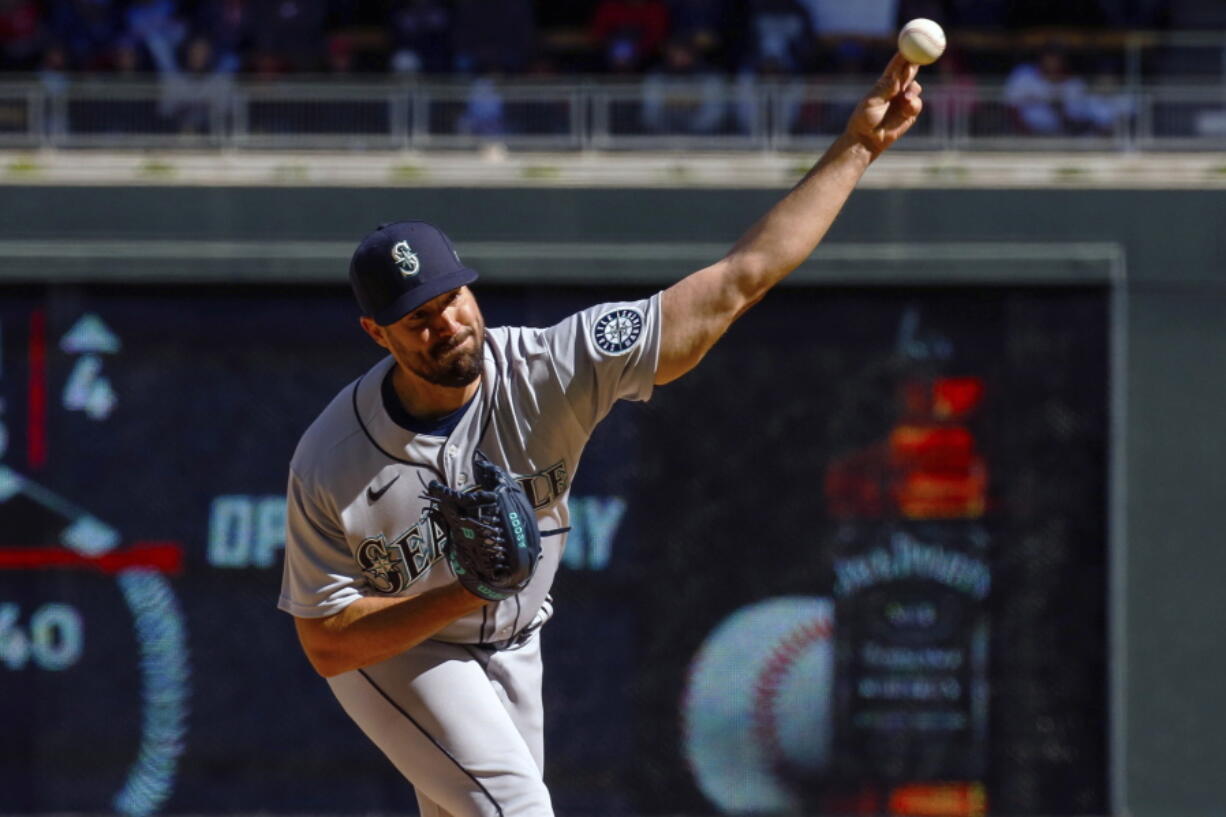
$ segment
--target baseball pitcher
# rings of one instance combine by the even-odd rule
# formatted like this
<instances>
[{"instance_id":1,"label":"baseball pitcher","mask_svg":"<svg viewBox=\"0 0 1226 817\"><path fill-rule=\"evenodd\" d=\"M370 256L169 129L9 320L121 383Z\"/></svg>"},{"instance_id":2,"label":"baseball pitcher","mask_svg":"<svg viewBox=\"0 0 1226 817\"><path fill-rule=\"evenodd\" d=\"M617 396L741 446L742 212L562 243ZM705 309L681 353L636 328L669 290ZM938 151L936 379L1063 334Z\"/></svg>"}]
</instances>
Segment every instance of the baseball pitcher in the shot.
<instances>
[{"instance_id":1,"label":"baseball pitcher","mask_svg":"<svg viewBox=\"0 0 1226 817\"><path fill-rule=\"evenodd\" d=\"M618 399L642 400L695 366L735 319L813 252L869 164L912 126L922 107L915 66L896 56L818 163L719 260L646 300L596 305L547 328L487 327L470 286L476 279L441 231L421 221L385 223L360 241L350 265L350 280L362 312L361 329L389 354L338 394L303 435L289 466L287 538L280 608L294 616L300 643L347 713L414 786L423 817L552 816L549 794L543 781L540 629L553 613L549 592L566 541L570 485L591 432Z\"/></svg>"}]
</instances>

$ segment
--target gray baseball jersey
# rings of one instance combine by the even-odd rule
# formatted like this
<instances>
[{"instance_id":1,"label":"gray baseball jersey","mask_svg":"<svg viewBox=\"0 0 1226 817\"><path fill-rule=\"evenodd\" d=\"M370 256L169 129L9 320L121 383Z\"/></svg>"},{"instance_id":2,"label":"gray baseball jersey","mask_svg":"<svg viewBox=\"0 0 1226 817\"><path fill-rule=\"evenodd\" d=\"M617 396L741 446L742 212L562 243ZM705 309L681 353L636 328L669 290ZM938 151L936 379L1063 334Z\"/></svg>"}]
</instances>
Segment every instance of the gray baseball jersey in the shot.
<instances>
[{"instance_id":1,"label":"gray baseball jersey","mask_svg":"<svg viewBox=\"0 0 1226 817\"><path fill-rule=\"evenodd\" d=\"M532 813L549 813L541 779L538 627L553 611L547 596L565 547L570 486L583 449L596 425L619 399L647 400L652 391L659 351L660 307L658 295L644 301L598 305L545 329L500 327L487 329L481 385L470 406L447 437L415 433L399 425L384 406L382 383L395 362L388 356L338 394L303 436L290 464L287 535L280 608L298 617L326 617L365 596L409 596L456 581L443 554L445 532L428 515L423 485L434 477L462 489L472 480L471 465L475 449L519 477L533 503L543 535L541 560L531 583L518 595L455 621L421 647L372 667L328 679L343 707L415 785L423 810L457 815L502 813L518 796ZM510 733L498 738L524 747L518 760L489 733L494 720ZM466 661L474 670L467 682L456 677ZM474 688L492 689L484 705ZM483 725L466 727L464 714Z\"/></svg>"}]
</instances>

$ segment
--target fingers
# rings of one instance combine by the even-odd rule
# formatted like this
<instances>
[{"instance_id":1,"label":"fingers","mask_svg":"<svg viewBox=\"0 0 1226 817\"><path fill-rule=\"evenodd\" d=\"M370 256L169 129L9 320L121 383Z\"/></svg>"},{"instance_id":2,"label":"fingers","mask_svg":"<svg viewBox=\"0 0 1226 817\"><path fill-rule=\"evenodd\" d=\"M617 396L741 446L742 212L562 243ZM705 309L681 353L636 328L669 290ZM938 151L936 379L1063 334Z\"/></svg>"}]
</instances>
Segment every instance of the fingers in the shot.
<instances>
[{"instance_id":1,"label":"fingers","mask_svg":"<svg viewBox=\"0 0 1226 817\"><path fill-rule=\"evenodd\" d=\"M883 72L883 76L898 76L909 63L905 59L900 52L895 52L891 59L887 64Z\"/></svg>"},{"instance_id":2,"label":"fingers","mask_svg":"<svg viewBox=\"0 0 1226 817\"><path fill-rule=\"evenodd\" d=\"M908 61L897 51L883 72L883 77L888 77L898 90L902 89L915 80L920 68L921 67Z\"/></svg>"},{"instance_id":3,"label":"fingers","mask_svg":"<svg viewBox=\"0 0 1226 817\"><path fill-rule=\"evenodd\" d=\"M907 97L905 101L905 105L903 113L907 117L911 119L918 117L922 110L923 106L923 101L919 96Z\"/></svg>"},{"instance_id":4,"label":"fingers","mask_svg":"<svg viewBox=\"0 0 1226 817\"><path fill-rule=\"evenodd\" d=\"M890 100L887 110L880 124L880 131L887 143L891 144L904 134L915 122L924 107L921 95L923 89L919 82L912 81L899 93Z\"/></svg>"},{"instance_id":5,"label":"fingers","mask_svg":"<svg viewBox=\"0 0 1226 817\"><path fill-rule=\"evenodd\" d=\"M868 95L869 99L875 99L883 102L887 102L894 97L902 86L899 81L907 63L902 57L900 53L896 53L890 61Z\"/></svg>"},{"instance_id":6,"label":"fingers","mask_svg":"<svg viewBox=\"0 0 1226 817\"><path fill-rule=\"evenodd\" d=\"M918 73L919 66L907 61L901 54L896 52L875 84L870 96L888 102L913 84Z\"/></svg>"},{"instance_id":7,"label":"fingers","mask_svg":"<svg viewBox=\"0 0 1226 817\"><path fill-rule=\"evenodd\" d=\"M892 106L896 109L898 114L905 119L913 119L918 116L922 109L923 103L921 96L923 86L918 82L913 81L907 85L901 94L896 97Z\"/></svg>"},{"instance_id":8,"label":"fingers","mask_svg":"<svg viewBox=\"0 0 1226 817\"><path fill-rule=\"evenodd\" d=\"M915 81L921 66L908 62L900 54L896 54L889 65L893 66L896 60L902 62L902 67L897 74L900 88L905 88Z\"/></svg>"}]
</instances>

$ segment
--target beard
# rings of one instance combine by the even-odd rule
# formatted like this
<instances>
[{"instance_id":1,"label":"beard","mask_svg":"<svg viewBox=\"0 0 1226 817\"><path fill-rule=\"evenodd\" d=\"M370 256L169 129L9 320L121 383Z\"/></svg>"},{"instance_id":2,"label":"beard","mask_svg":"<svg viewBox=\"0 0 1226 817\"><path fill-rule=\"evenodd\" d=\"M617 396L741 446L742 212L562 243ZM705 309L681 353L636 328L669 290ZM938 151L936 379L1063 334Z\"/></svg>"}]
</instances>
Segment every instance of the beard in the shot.
<instances>
[{"instance_id":1,"label":"beard","mask_svg":"<svg viewBox=\"0 0 1226 817\"><path fill-rule=\"evenodd\" d=\"M414 374L431 384L449 388L463 388L475 381L482 373L484 339L484 326L482 324L468 330L467 334L441 342L431 349L428 358L430 366L410 367ZM455 349L467 341L471 337L476 338L472 351L456 353Z\"/></svg>"}]
</instances>

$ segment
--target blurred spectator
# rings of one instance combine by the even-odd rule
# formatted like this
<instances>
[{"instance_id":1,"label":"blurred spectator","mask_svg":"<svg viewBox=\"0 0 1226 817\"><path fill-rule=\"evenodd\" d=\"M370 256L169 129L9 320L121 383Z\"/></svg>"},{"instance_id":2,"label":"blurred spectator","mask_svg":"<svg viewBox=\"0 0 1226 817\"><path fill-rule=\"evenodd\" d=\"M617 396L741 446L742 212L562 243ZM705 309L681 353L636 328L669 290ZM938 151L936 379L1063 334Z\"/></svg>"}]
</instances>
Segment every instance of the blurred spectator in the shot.
<instances>
[{"instance_id":1,"label":"blurred spectator","mask_svg":"<svg viewBox=\"0 0 1226 817\"><path fill-rule=\"evenodd\" d=\"M749 60L751 65L766 66L788 73L799 73L808 70L811 63L814 42L809 18L803 7L795 0L748 0L749 26L751 36Z\"/></svg>"},{"instance_id":2,"label":"blurred spectator","mask_svg":"<svg viewBox=\"0 0 1226 817\"><path fill-rule=\"evenodd\" d=\"M162 73L176 70L177 64L176 52L186 35L187 29L183 21L178 18L175 0L135 0L126 11L126 36L143 47L155 68Z\"/></svg>"},{"instance_id":3,"label":"blurred spectator","mask_svg":"<svg viewBox=\"0 0 1226 817\"><path fill-rule=\"evenodd\" d=\"M326 0L262 0L255 4L254 29L254 62L257 73L267 76L290 71L310 71L317 70L324 55L324 22L326 11Z\"/></svg>"},{"instance_id":4,"label":"blurred spectator","mask_svg":"<svg viewBox=\"0 0 1226 817\"><path fill-rule=\"evenodd\" d=\"M140 50L134 42L122 36L114 45L110 53L110 62L116 77L130 79L146 70L146 68L142 61Z\"/></svg>"},{"instance_id":5,"label":"blurred spectator","mask_svg":"<svg viewBox=\"0 0 1226 817\"><path fill-rule=\"evenodd\" d=\"M1111 31L1134 26L1195 31L1226 29L1226 0L753 0L309 0L0 0L0 70L37 71L52 43L63 47L67 72L115 69L174 71L178 53L190 33L203 35L212 45L214 70L233 73L247 67L259 76L324 69L336 74L390 67L396 73L525 74L542 51L564 71L606 70L633 75L659 68L663 77L672 73L664 43L684 42L704 71L716 69L752 79L765 66L788 74L875 71L891 49L898 22L917 16L932 17L948 27L995 30L1007 38L1023 27L1070 26ZM1142 52L1147 75L1221 73L1220 48L1155 48ZM974 71L981 76L1006 74L1015 67L1008 41L986 36L975 53ZM1103 115L1092 115L1081 124L1065 122L1061 129L1096 129ZM1124 53L1117 48L1105 57L1118 74ZM1035 78L1019 70L1015 79L1023 88ZM1107 98L1105 109L1119 110L1115 98ZM137 48L135 64L127 49ZM344 44L328 36L344 35Z\"/></svg>"},{"instance_id":6,"label":"blurred spectator","mask_svg":"<svg viewBox=\"0 0 1226 817\"><path fill-rule=\"evenodd\" d=\"M572 115L574 111L572 99L554 97L550 99L540 99L510 106L507 118L508 131L519 134L542 135L554 135L570 133L574 125ZM557 64L547 55L538 52L527 67L523 76L526 80L547 83L559 78Z\"/></svg>"},{"instance_id":7,"label":"blurred spectator","mask_svg":"<svg viewBox=\"0 0 1226 817\"><path fill-rule=\"evenodd\" d=\"M61 43L53 42L46 49L43 54L38 73L40 82L46 91L54 95L62 93L67 89L69 64L68 51Z\"/></svg>"},{"instance_id":8,"label":"blurred spectator","mask_svg":"<svg viewBox=\"0 0 1226 817\"><path fill-rule=\"evenodd\" d=\"M905 19L916 17L940 18L936 0L861 0L852 3L839 0L800 0L808 11L818 43L821 69L837 73L853 75L876 74L895 49L894 41L901 9L906 8Z\"/></svg>"},{"instance_id":9,"label":"blurred spectator","mask_svg":"<svg viewBox=\"0 0 1226 817\"><path fill-rule=\"evenodd\" d=\"M454 0L454 69L461 73L492 71L514 73L523 72L530 62L534 51L535 30L534 13L531 0L502 0L492 3L488 0Z\"/></svg>"},{"instance_id":10,"label":"blurred spectator","mask_svg":"<svg viewBox=\"0 0 1226 817\"><path fill-rule=\"evenodd\" d=\"M68 66L77 70L91 71L111 67L110 54L119 35L119 24L118 15L111 0L55 0L50 7L49 17L52 30L57 41L63 45Z\"/></svg>"},{"instance_id":11,"label":"blurred spectator","mask_svg":"<svg viewBox=\"0 0 1226 817\"><path fill-rule=\"evenodd\" d=\"M668 34L668 11L662 0L601 0L596 10L591 29L593 39L603 55L606 69L618 73L638 73L655 60Z\"/></svg>"},{"instance_id":12,"label":"blurred spectator","mask_svg":"<svg viewBox=\"0 0 1226 817\"><path fill-rule=\"evenodd\" d=\"M354 45L352 40L347 34L333 34L327 38L326 68L328 73L335 77L341 77L353 73L355 66Z\"/></svg>"},{"instance_id":13,"label":"blurred spectator","mask_svg":"<svg viewBox=\"0 0 1226 817\"><path fill-rule=\"evenodd\" d=\"M463 134L483 136L488 137L501 135L506 131L504 102L495 82L492 77L481 77L474 80L470 85L465 108L457 123L457 130Z\"/></svg>"},{"instance_id":14,"label":"blurred spectator","mask_svg":"<svg viewBox=\"0 0 1226 817\"><path fill-rule=\"evenodd\" d=\"M43 54L38 75L40 85L49 98L61 97L67 92L69 84L67 73L69 68L68 49L58 42L52 42ZM43 127L53 143L58 142L58 137L65 135L68 130L67 106L62 104L53 104L46 106Z\"/></svg>"},{"instance_id":15,"label":"blurred spectator","mask_svg":"<svg viewBox=\"0 0 1226 817\"><path fill-rule=\"evenodd\" d=\"M251 49L254 23L253 18L254 13L249 0L204 0L197 8L196 29L209 40L214 53L213 57L217 71L231 73L239 71L243 67L244 55Z\"/></svg>"},{"instance_id":16,"label":"blurred spectator","mask_svg":"<svg viewBox=\"0 0 1226 817\"><path fill-rule=\"evenodd\" d=\"M933 120L951 123L961 120L966 121L980 105L979 87L973 75L967 71L965 54L956 46L951 46L934 65L925 70L935 73L935 77L926 77L921 80L926 88L924 106L926 113L930 113Z\"/></svg>"},{"instance_id":17,"label":"blurred spectator","mask_svg":"<svg viewBox=\"0 0 1226 817\"><path fill-rule=\"evenodd\" d=\"M38 5L34 0L0 0L0 68L11 70L30 70L38 65L45 42L44 32Z\"/></svg>"},{"instance_id":18,"label":"blurred spectator","mask_svg":"<svg viewBox=\"0 0 1226 817\"><path fill-rule=\"evenodd\" d=\"M212 129L214 118L224 110L233 82L231 73L219 71L213 47L206 37L196 36L186 42L180 62L181 66L161 75L161 95L160 114L174 121L177 131L183 134L208 134Z\"/></svg>"},{"instance_id":19,"label":"blurred spectator","mask_svg":"<svg viewBox=\"0 0 1226 817\"><path fill-rule=\"evenodd\" d=\"M1085 80L1069 74L1064 53L1056 49L1045 49L1036 61L1019 64L1008 76L1004 89L1004 99L1022 132L1039 135L1109 133L1115 123L1116 115L1110 103L1089 93Z\"/></svg>"},{"instance_id":20,"label":"blurred spectator","mask_svg":"<svg viewBox=\"0 0 1226 817\"><path fill-rule=\"evenodd\" d=\"M398 74L426 73L431 74L449 72L452 62L451 39L451 15L448 5L441 0L397 0L391 11L390 22L392 41L391 69Z\"/></svg>"},{"instance_id":21,"label":"blurred spectator","mask_svg":"<svg viewBox=\"0 0 1226 817\"><path fill-rule=\"evenodd\" d=\"M663 67L649 74L643 83L642 119L644 128L651 133L705 134L714 133L723 125L726 104L723 78L703 63L695 48L683 40L673 40L666 46Z\"/></svg>"},{"instance_id":22,"label":"blurred spectator","mask_svg":"<svg viewBox=\"0 0 1226 817\"><path fill-rule=\"evenodd\" d=\"M1109 134L1115 132L1121 123L1134 117L1136 113L1135 98L1125 91L1119 76L1112 71L1102 70L1092 77L1089 83L1089 91L1085 101L1088 117L1093 123L1096 131L1103 134Z\"/></svg>"},{"instance_id":23,"label":"blurred spectator","mask_svg":"<svg viewBox=\"0 0 1226 817\"><path fill-rule=\"evenodd\" d=\"M737 126L740 132L756 136L766 131L769 122L778 117L780 130L789 134L796 132L805 101L805 81L788 71L777 61L768 59L756 65L748 66L738 74L734 91L736 101L734 109ZM773 88L775 104L768 110L764 102L766 98L763 88L768 85Z\"/></svg>"},{"instance_id":24,"label":"blurred spectator","mask_svg":"<svg viewBox=\"0 0 1226 817\"><path fill-rule=\"evenodd\" d=\"M694 51L697 59L709 65L721 64L726 56L735 27L730 0L667 0L668 22L671 40L688 43Z\"/></svg>"}]
</instances>

